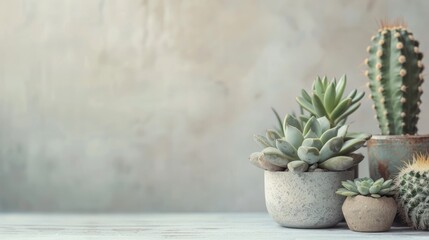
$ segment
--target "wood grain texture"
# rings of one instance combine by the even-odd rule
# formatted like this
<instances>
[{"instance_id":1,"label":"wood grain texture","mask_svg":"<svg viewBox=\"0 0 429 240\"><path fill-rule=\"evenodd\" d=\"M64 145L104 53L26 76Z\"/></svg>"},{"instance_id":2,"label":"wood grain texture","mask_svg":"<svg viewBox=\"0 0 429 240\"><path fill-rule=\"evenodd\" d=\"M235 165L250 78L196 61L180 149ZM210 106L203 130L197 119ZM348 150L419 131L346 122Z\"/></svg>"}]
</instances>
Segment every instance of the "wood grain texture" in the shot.
<instances>
[{"instance_id":1,"label":"wood grain texture","mask_svg":"<svg viewBox=\"0 0 429 240\"><path fill-rule=\"evenodd\" d=\"M428 233L424 232L413 231L408 228L394 228L388 233L359 233L348 230L344 223L335 228L327 229L311 229L307 230L283 228L274 223L266 213L259 213L225 214L217 213L215 214L153 214L131 215L81 215L77 214L63 215L11 214L0 214L0 239L16 240L21 239L77 239L81 240L88 239L215 239L324 239L404 239L428 239Z\"/></svg>"}]
</instances>

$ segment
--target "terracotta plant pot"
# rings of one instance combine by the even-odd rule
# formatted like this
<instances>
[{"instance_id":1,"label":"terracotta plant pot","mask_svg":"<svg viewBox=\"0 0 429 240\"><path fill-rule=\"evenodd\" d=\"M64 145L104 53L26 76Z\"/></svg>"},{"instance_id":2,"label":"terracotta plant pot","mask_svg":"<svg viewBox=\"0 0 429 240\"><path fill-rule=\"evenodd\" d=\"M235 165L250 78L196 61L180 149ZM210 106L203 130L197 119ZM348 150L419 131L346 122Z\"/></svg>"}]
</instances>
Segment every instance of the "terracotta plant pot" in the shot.
<instances>
[{"instance_id":1,"label":"terracotta plant pot","mask_svg":"<svg viewBox=\"0 0 429 240\"><path fill-rule=\"evenodd\" d=\"M342 209L348 226L351 230L359 232L378 232L389 231L395 217L397 210L397 206L395 200L391 197L387 197L375 198L363 196L358 195L354 197L347 197L343 205Z\"/></svg>"},{"instance_id":2,"label":"terracotta plant pot","mask_svg":"<svg viewBox=\"0 0 429 240\"><path fill-rule=\"evenodd\" d=\"M374 135L371 139L367 141L370 175L372 179L379 179L381 176L385 179L394 178L397 174L399 169L406 163L412 159L415 153L424 153L429 152L429 135L414 135L410 136L402 135Z\"/></svg>"},{"instance_id":3,"label":"terracotta plant pot","mask_svg":"<svg viewBox=\"0 0 429 240\"><path fill-rule=\"evenodd\" d=\"M354 179L354 171L336 172L305 172L301 173L291 172L275 172L265 171L265 196L267 209L272 218L279 224L284 227L301 228L323 228L332 227L338 224L343 218L341 207L345 198L335 193L336 189L340 187L341 181Z\"/></svg>"}]
</instances>

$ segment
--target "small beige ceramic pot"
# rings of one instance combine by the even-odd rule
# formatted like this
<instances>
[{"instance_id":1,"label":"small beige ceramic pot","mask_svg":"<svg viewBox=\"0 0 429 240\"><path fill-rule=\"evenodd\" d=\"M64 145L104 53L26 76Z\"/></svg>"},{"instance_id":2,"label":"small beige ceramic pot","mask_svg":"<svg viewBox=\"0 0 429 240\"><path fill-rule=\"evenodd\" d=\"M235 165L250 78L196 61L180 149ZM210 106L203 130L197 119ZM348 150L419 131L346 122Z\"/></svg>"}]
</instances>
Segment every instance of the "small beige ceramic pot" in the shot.
<instances>
[{"instance_id":1,"label":"small beige ceramic pot","mask_svg":"<svg viewBox=\"0 0 429 240\"><path fill-rule=\"evenodd\" d=\"M397 206L395 200L391 197L387 197L375 198L358 195L354 197L347 197L347 198L342 207L343 213L348 226L351 230L359 232L380 232L389 231L394 219L397 210Z\"/></svg>"}]
</instances>

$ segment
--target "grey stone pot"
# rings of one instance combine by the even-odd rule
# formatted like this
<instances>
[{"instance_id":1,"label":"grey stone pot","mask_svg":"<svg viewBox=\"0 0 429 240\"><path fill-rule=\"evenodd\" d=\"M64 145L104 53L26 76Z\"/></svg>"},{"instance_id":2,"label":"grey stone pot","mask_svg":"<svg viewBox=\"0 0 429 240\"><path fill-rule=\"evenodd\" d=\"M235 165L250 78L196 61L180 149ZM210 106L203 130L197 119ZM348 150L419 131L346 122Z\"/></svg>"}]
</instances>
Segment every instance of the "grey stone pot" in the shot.
<instances>
[{"instance_id":1,"label":"grey stone pot","mask_svg":"<svg viewBox=\"0 0 429 240\"><path fill-rule=\"evenodd\" d=\"M273 219L282 226L296 228L323 228L332 227L338 224L343 218L343 214L341 208L345 198L334 193L341 185L341 181L354 179L354 171L336 172L306 172L302 173L290 172L275 172L265 171L265 197L267 210Z\"/></svg>"},{"instance_id":2,"label":"grey stone pot","mask_svg":"<svg viewBox=\"0 0 429 240\"><path fill-rule=\"evenodd\" d=\"M363 196L359 195L354 197L347 197L343 205L342 209L348 226L351 230L361 232L378 232L389 231L394 220L397 210L397 206L395 200L391 197L387 197L375 198Z\"/></svg>"}]
</instances>

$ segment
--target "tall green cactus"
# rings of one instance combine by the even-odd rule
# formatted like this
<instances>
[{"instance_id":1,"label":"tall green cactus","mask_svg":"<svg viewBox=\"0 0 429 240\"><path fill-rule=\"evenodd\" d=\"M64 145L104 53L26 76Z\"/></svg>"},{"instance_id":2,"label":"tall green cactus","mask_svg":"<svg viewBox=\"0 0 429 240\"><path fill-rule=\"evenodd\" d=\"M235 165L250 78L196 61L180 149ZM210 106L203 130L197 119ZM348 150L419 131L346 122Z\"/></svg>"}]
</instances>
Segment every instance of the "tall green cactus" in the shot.
<instances>
[{"instance_id":1,"label":"tall green cactus","mask_svg":"<svg viewBox=\"0 0 429 240\"><path fill-rule=\"evenodd\" d=\"M421 104L420 98L423 92L421 86L423 81L422 72L424 68L422 62L423 54L418 50L419 42L415 40L412 33L402 26L382 26L376 35L372 37L371 45L367 49L370 56L365 62L369 69L364 73L369 79L369 87L371 91L371 97L374 103L373 109L375 109L380 128L383 135L388 135L417 134L417 129L418 115L420 111L419 105Z\"/></svg>"}]
</instances>

